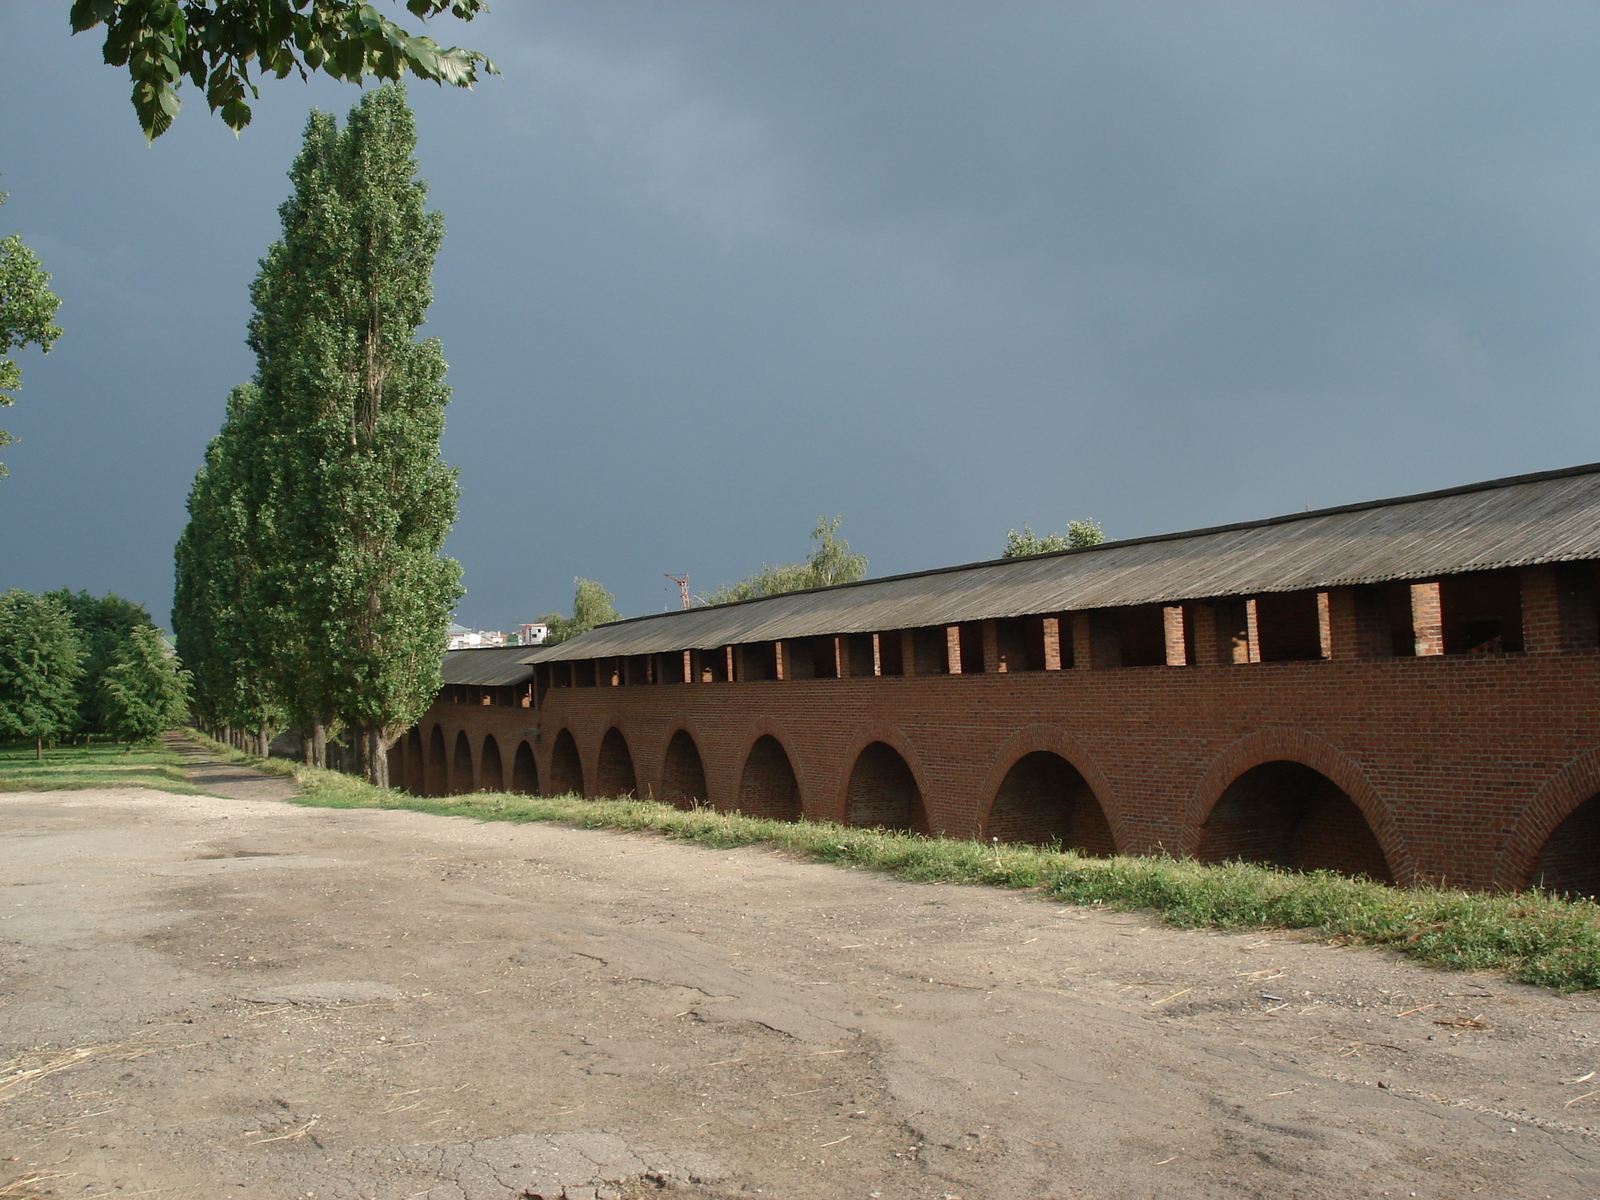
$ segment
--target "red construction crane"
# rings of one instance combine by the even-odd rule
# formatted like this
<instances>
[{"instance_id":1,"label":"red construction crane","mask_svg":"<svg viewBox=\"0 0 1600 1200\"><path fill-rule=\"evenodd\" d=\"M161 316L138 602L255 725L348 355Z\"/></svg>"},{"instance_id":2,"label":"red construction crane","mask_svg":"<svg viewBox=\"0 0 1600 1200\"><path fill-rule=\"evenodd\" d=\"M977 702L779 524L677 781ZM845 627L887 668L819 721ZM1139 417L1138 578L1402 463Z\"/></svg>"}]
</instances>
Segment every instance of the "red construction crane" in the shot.
<instances>
[{"instance_id":1,"label":"red construction crane","mask_svg":"<svg viewBox=\"0 0 1600 1200\"><path fill-rule=\"evenodd\" d=\"M678 577L664 572L664 577L671 579L678 585L681 604L681 608L686 610L691 607L691 600L689 588L689 576Z\"/></svg>"}]
</instances>

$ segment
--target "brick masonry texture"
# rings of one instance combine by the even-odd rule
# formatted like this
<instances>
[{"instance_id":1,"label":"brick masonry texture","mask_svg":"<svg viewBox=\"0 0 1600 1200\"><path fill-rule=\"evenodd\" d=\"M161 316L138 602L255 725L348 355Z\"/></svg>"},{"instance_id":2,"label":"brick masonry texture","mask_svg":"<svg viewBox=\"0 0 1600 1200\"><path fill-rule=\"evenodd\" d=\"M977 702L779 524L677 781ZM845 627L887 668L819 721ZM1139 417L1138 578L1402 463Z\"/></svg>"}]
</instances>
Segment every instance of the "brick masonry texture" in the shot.
<instances>
[{"instance_id":1,"label":"brick masonry texture","mask_svg":"<svg viewBox=\"0 0 1600 1200\"><path fill-rule=\"evenodd\" d=\"M1600 650L1575 650L1219 663L1217 653L1197 665L745 681L637 684L549 687L532 707L451 702L449 688L393 753L392 768L410 791L438 794L498 786L508 763L516 790L598 796L618 792L770 815L894 825L959 836L1080 845L1086 852L1251 857L1423 883L1483 888L1524 886L1541 867L1575 888L1591 888L1600 813L1579 811L1600 789ZM1296 653L1315 654L1308 615L1279 608L1268 637L1294 638ZM1271 762L1301 765L1255 773Z\"/></svg>"}]
</instances>

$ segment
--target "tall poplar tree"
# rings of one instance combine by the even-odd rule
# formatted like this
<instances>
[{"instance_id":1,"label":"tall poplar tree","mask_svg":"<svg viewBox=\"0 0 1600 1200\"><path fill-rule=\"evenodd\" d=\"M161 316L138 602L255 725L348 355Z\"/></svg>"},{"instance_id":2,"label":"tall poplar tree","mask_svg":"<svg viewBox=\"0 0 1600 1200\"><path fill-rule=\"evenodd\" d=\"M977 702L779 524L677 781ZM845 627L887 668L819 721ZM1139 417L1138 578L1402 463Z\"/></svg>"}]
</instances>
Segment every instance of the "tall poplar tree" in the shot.
<instances>
[{"instance_id":1,"label":"tall poplar tree","mask_svg":"<svg viewBox=\"0 0 1600 1200\"><path fill-rule=\"evenodd\" d=\"M291 713L314 724L336 720L352 735L366 776L376 784L387 784L387 746L419 717L437 693L450 612L461 595L459 565L440 554L458 504L455 472L439 459L447 370L438 340L416 338L432 296L431 270L443 233L442 215L425 209L426 184L416 177L414 122L401 86L389 85L364 95L341 132L331 115L313 111L293 170L294 193L280 209L283 237L270 248L254 285L250 343L258 357L253 454L263 468L254 486L261 522L254 539L260 574L254 584L257 652L284 669L277 685Z\"/></svg>"},{"instance_id":2,"label":"tall poplar tree","mask_svg":"<svg viewBox=\"0 0 1600 1200\"><path fill-rule=\"evenodd\" d=\"M274 673L256 636L263 623L256 592L264 543L263 528L272 515L260 502L259 477L273 473L256 449L258 388L243 384L230 392L223 428L207 447L204 465L197 475L187 503L190 517L175 551L176 574L172 620L180 658L191 673L193 706L203 727L265 755L273 728L281 726L285 714L273 687Z\"/></svg>"}]
</instances>

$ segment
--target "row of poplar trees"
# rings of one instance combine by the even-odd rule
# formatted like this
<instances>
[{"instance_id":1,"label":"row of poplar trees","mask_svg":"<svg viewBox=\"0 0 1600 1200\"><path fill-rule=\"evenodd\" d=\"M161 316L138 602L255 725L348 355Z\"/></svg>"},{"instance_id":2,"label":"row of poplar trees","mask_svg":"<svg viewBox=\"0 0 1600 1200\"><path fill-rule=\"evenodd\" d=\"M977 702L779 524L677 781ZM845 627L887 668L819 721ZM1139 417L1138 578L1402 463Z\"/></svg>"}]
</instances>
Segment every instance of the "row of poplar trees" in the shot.
<instances>
[{"instance_id":1,"label":"row of poplar trees","mask_svg":"<svg viewBox=\"0 0 1600 1200\"><path fill-rule=\"evenodd\" d=\"M439 445L448 393L440 343L416 337L431 299L431 269L443 235L442 215L425 207L426 184L417 177L415 125L401 86L385 86L365 95L341 130L331 115L313 111L292 171L293 194L281 207L282 235L265 256L251 290L254 311L247 340L258 360L254 380L229 394L223 429L209 445L189 498L189 521L177 546L173 624L181 659L191 673L195 716L206 728L265 753L268 739L287 724L304 732L307 762L325 766L327 738L341 734L368 780L387 785L387 748L432 703L450 614L461 594L459 565L440 552L457 510L456 473L439 459Z\"/></svg>"}]
</instances>

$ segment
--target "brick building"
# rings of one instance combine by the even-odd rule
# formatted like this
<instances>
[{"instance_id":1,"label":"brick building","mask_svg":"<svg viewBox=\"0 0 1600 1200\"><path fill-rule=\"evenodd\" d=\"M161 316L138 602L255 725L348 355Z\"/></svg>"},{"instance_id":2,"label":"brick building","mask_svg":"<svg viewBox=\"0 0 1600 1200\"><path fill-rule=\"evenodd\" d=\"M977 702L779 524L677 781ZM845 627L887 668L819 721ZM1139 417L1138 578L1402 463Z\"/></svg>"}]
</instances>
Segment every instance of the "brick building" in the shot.
<instances>
[{"instance_id":1,"label":"brick building","mask_svg":"<svg viewBox=\"0 0 1600 1200\"><path fill-rule=\"evenodd\" d=\"M1600 647L1596 563L1600 558L1600 464L1417 495L1027 558L980 563L618 622L552 647L459 651L446 656L440 698L392 752L391 778L428 795L486 789L643 796L765 815L1072 846L1093 854L1157 852L1333 869L1403 882L1600 891Z\"/></svg>"}]
</instances>

